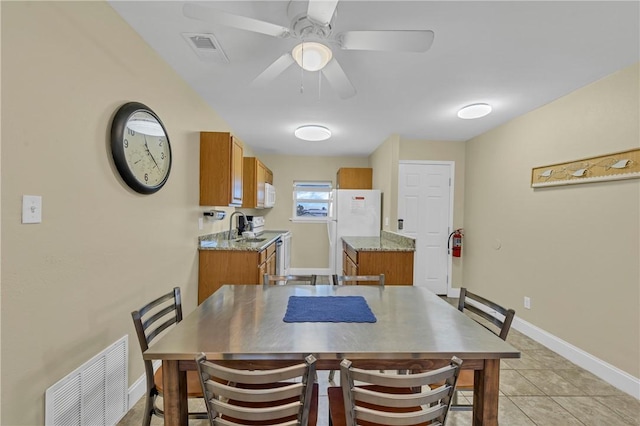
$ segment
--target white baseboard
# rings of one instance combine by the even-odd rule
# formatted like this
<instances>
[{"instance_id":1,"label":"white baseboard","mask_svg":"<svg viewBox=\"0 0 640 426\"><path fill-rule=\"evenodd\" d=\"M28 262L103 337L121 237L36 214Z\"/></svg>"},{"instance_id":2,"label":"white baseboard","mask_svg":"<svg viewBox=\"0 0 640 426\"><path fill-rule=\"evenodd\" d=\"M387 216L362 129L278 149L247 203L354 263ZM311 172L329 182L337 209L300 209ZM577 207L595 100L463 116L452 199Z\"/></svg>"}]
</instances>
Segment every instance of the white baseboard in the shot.
<instances>
[{"instance_id":1,"label":"white baseboard","mask_svg":"<svg viewBox=\"0 0 640 426\"><path fill-rule=\"evenodd\" d=\"M640 400L640 379L633 376L602 360L536 326L520 318L516 315L512 324L513 328L588 371L617 388ZM449 288L447 297L459 298L460 288Z\"/></svg>"},{"instance_id":2,"label":"white baseboard","mask_svg":"<svg viewBox=\"0 0 640 426\"><path fill-rule=\"evenodd\" d=\"M128 388L128 406L127 411L131 409L146 393L146 378L144 373ZM160 366L161 361L157 360L153 362L155 372Z\"/></svg>"},{"instance_id":3,"label":"white baseboard","mask_svg":"<svg viewBox=\"0 0 640 426\"><path fill-rule=\"evenodd\" d=\"M588 371L617 388L640 400L640 379L635 377L604 361L563 340L516 316L512 324L515 329Z\"/></svg>"}]
</instances>

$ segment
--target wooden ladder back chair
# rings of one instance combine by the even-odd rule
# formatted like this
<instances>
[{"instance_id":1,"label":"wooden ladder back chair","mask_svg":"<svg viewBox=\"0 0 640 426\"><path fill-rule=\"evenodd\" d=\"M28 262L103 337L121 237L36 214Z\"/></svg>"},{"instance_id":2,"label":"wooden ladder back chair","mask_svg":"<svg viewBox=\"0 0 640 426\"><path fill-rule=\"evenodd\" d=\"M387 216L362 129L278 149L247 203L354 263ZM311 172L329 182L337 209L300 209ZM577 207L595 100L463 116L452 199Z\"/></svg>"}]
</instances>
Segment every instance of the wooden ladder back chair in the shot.
<instances>
[{"instance_id":1,"label":"wooden ladder back chair","mask_svg":"<svg viewBox=\"0 0 640 426\"><path fill-rule=\"evenodd\" d=\"M182 320L181 296L179 286L131 313L140 346L142 352L146 351L153 340L159 336L165 331ZM145 411L143 419L143 426L150 425L152 415L164 418L163 408L156 405L156 396L162 396L162 366L154 373L152 360L144 360L146 380ZM202 398L203 396L196 371L188 371L187 376L187 394L189 398ZM196 419L207 419L207 412L194 412L189 414L189 418Z\"/></svg>"},{"instance_id":2,"label":"wooden ladder back chair","mask_svg":"<svg viewBox=\"0 0 640 426\"><path fill-rule=\"evenodd\" d=\"M316 285L317 276L315 274L311 275L276 275L264 274L263 279L263 286L276 285L285 285L290 282L293 284L301 284Z\"/></svg>"},{"instance_id":3,"label":"wooden ladder back chair","mask_svg":"<svg viewBox=\"0 0 640 426\"><path fill-rule=\"evenodd\" d=\"M516 312L512 309L507 309L485 298L470 292L465 288L461 288L458 306L458 308L462 313L466 310L472 312L495 326L497 330L477 321L505 341L509 331ZM496 312L505 318L502 318L498 315L489 312ZM478 305L482 305L485 309L478 308ZM470 300L476 303L469 303Z\"/></svg>"},{"instance_id":4,"label":"wooden ladder back chair","mask_svg":"<svg viewBox=\"0 0 640 426\"><path fill-rule=\"evenodd\" d=\"M498 304L483 297L468 291L466 288L461 288L459 298L458 309L462 312L469 311L481 318L481 320L473 319L498 336L505 341L507 337L516 312L512 309L507 309ZM473 405L458 403L458 391L473 391L474 387L474 370L463 370L460 375L451 409L455 411L466 410L472 410Z\"/></svg>"},{"instance_id":5,"label":"wooden ladder back chair","mask_svg":"<svg viewBox=\"0 0 640 426\"><path fill-rule=\"evenodd\" d=\"M332 387L328 389L330 425L335 426L350 426L375 424L386 425L444 425L447 416L462 362L458 357L453 357L449 365L435 370L409 375L386 374L373 371L354 368L348 359L341 361L341 387ZM429 387L435 383L443 384L433 389Z\"/></svg>"},{"instance_id":6,"label":"wooden ladder back chair","mask_svg":"<svg viewBox=\"0 0 640 426\"><path fill-rule=\"evenodd\" d=\"M315 426L317 419L317 386L314 382L316 358L308 354L304 362L281 368L265 370L245 370L227 367L207 360L205 354L201 354L195 358L211 426L264 425L293 426Z\"/></svg>"},{"instance_id":7,"label":"wooden ladder back chair","mask_svg":"<svg viewBox=\"0 0 640 426\"><path fill-rule=\"evenodd\" d=\"M373 275L339 275L333 274L332 279L333 285L358 285L365 284L363 285L373 284L377 284L384 287L385 281L385 274Z\"/></svg>"}]
</instances>

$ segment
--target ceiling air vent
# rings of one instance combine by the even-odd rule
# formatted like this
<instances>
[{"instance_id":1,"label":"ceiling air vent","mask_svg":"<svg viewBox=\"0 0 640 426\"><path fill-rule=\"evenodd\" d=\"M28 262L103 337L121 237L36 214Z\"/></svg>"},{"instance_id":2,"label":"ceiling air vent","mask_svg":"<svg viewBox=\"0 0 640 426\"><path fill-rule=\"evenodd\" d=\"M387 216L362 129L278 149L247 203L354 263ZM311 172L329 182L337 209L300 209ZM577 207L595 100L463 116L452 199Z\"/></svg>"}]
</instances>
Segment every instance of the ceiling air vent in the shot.
<instances>
[{"instance_id":1,"label":"ceiling air vent","mask_svg":"<svg viewBox=\"0 0 640 426\"><path fill-rule=\"evenodd\" d=\"M213 34L183 33L181 34L200 59L209 60L218 62L229 63L229 61L226 55L222 49L219 43Z\"/></svg>"}]
</instances>

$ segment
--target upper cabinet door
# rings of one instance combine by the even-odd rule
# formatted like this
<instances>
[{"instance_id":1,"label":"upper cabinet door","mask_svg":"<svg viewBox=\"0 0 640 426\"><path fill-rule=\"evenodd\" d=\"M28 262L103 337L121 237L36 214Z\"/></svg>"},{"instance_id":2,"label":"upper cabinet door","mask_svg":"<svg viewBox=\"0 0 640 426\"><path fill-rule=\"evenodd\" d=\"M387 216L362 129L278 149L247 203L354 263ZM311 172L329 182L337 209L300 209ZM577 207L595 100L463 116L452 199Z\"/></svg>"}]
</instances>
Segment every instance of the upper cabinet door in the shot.
<instances>
[{"instance_id":1,"label":"upper cabinet door","mask_svg":"<svg viewBox=\"0 0 640 426\"><path fill-rule=\"evenodd\" d=\"M266 196L265 183L273 180L273 174L257 157L244 157L244 164L243 185L244 191L242 207L249 208L264 208Z\"/></svg>"},{"instance_id":2,"label":"upper cabinet door","mask_svg":"<svg viewBox=\"0 0 640 426\"><path fill-rule=\"evenodd\" d=\"M231 166L231 205L242 205L243 199L243 148L237 139L232 137Z\"/></svg>"},{"instance_id":3,"label":"upper cabinet door","mask_svg":"<svg viewBox=\"0 0 640 426\"><path fill-rule=\"evenodd\" d=\"M240 141L227 132L201 132L200 139L200 206L241 206L243 195L243 147Z\"/></svg>"},{"instance_id":4,"label":"upper cabinet door","mask_svg":"<svg viewBox=\"0 0 640 426\"><path fill-rule=\"evenodd\" d=\"M340 168L337 173L336 182L337 189L372 189L372 168Z\"/></svg>"}]
</instances>

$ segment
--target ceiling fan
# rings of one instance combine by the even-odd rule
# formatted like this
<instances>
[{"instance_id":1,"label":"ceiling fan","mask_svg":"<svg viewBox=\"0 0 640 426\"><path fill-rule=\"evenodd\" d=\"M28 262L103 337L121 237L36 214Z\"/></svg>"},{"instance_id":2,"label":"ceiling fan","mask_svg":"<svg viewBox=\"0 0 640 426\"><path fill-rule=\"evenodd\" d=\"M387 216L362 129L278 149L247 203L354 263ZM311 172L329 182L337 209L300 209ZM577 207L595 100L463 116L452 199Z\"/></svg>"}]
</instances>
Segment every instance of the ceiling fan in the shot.
<instances>
[{"instance_id":1,"label":"ceiling fan","mask_svg":"<svg viewBox=\"0 0 640 426\"><path fill-rule=\"evenodd\" d=\"M198 3L186 3L183 7L183 13L186 17L211 23L268 35L279 38L293 38L301 40L300 44L296 45L291 52L286 52L265 69L252 83L259 85L264 85L271 81L295 63L307 71L320 71L343 100L355 95L356 91L327 44L333 45L340 49L347 50L394 51L413 52L425 52L431 47L434 37L433 30L380 30L346 31L333 35L332 24L339 0L309 0L307 10L295 16L289 28L248 17L229 13Z\"/></svg>"}]
</instances>

